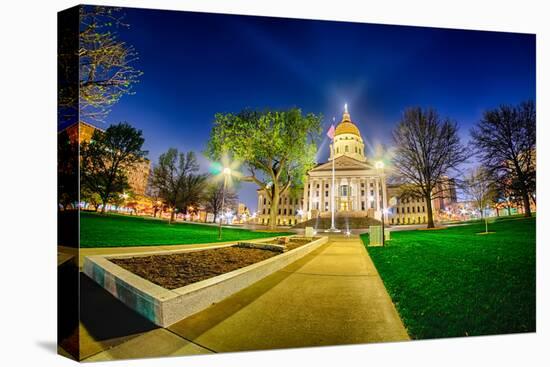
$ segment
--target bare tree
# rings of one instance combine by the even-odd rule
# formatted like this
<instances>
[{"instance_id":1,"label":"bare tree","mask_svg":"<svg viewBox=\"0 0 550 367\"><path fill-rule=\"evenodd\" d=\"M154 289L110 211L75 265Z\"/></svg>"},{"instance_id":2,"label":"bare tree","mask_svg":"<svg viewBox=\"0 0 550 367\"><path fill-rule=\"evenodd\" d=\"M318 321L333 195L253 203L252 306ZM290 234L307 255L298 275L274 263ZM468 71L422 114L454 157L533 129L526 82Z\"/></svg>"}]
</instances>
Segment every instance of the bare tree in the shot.
<instances>
[{"instance_id":1,"label":"bare tree","mask_svg":"<svg viewBox=\"0 0 550 367\"><path fill-rule=\"evenodd\" d=\"M393 132L393 140L396 147L395 154L393 161L395 169L402 175L406 183L403 187L402 196L407 197L421 197L426 200L428 224L428 228L434 228L432 200L444 194L449 172L457 169L460 164L466 161L467 155L458 135L458 127L456 123L448 119L442 120L434 109L423 110L419 107L406 109L400 122Z\"/></svg>"},{"instance_id":2,"label":"bare tree","mask_svg":"<svg viewBox=\"0 0 550 367\"><path fill-rule=\"evenodd\" d=\"M160 155L158 164L154 167L152 183L154 187L158 189L158 194L171 210L170 223L172 223L174 219L176 209L181 208L185 209L190 205L194 204L200 201L206 182L206 175L198 174L199 166L196 159L195 153L191 151L186 153L180 152L174 148L169 148L167 152Z\"/></svg>"},{"instance_id":3,"label":"bare tree","mask_svg":"<svg viewBox=\"0 0 550 367\"><path fill-rule=\"evenodd\" d=\"M79 6L79 20L78 49L75 57L70 38L60 40L59 74L68 80L69 76L75 75L73 61L78 60L78 83L60 83L59 98L59 109L64 114L71 114L85 120L104 121L112 106L124 95L133 93L132 88L143 73L133 66L138 57L134 47L119 39L117 29L130 27L123 20L123 15L120 8L97 6Z\"/></svg>"},{"instance_id":4,"label":"bare tree","mask_svg":"<svg viewBox=\"0 0 550 367\"><path fill-rule=\"evenodd\" d=\"M214 222L223 211L222 204L222 198L224 194L223 182L218 183L211 183L207 188L204 197L204 203L207 211L214 213ZM225 207L231 207L236 205L238 200L238 196L236 192L230 188L226 188L225 194L225 198L224 203Z\"/></svg>"},{"instance_id":5,"label":"bare tree","mask_svg":"<svg viewBox=\"0 0 550 367\"><path fill-rule=\"evenodd\" d=\"M483 164L491 174L496 176L498 181L507 186L509 191L515 192L521 197L526 217L531 217L530 198L534 201L536 189L536 110L533 101L528 101L516 106L509 106L505 105L493 110L486 111L482 118L470 132L472 139L472 147L481 157Z\"/></svg>"},{"instance_id":6,"label":"bare tree","mask_svg":"<svg viewBox=\"0 0 550 367\"><path fill-rule=\"evenodd\" d=\"M496 197L496 186L494 181L489 172L484 167L477 167L470 170L460 182L460 188L468 199L472 201L480 212L482 218L485 218L486 231L487 233L487 219L484 213L484 209L491 203L493 202Z\"/></svg>"}]
</instances>

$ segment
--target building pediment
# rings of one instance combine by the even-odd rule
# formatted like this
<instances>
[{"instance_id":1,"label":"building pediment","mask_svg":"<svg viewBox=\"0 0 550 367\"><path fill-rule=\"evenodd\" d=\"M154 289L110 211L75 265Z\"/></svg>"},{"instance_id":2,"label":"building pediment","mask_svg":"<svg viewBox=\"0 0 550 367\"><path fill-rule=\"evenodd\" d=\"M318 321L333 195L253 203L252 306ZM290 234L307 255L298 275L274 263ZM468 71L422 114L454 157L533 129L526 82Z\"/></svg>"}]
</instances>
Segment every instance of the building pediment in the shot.
<instances>
[{"instance_id":1,"label":"building pediment","mask_svg":"<svg viewBox=\"0 0 550 367\"><path fill-rule=\"evenodd\" d=\"M374 168L367 162L362 162L350 157L346 156L340 156L335 159L334 164L335 170L368 170ZM330 162L323 163L310 170L309 172L315 172L332 171L332 161L328 161Z\"/></svg>"}]
</instances>

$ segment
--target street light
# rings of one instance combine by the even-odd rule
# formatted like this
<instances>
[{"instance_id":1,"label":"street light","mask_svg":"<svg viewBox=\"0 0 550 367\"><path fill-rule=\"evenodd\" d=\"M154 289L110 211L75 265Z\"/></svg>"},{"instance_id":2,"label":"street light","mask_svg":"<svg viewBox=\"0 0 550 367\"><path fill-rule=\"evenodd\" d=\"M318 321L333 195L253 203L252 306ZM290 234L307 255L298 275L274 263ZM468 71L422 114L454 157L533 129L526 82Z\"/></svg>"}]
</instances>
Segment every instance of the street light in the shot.
<instances>
[{"instance_id":1,"label":"street light","mask_svg":"<svg viewBox=\"0 0 550 367\"><path fill-rule=\"evenodd\" d=\"M380 183L381 189L382 211L382 242L382 246L386 245L385 244L385 219L386 209L385 207L384 188L382 179L384 174L384 162L380 161L376 161L378 162L375 162L375 167L379 176Z\"/></svg>"},{"instance_id":2,"label":"street light","mask_svg":"<svg viewBox=\"0 0 550 367\"><path fill-rule=\"evenodd\" d=\"M223 212L225 203L225 196L227 183L228 179L231 175L231 169L228 167L224 167L226 168L223 168L222 172L224 179L222 194L222 199L221 208L222 214L220 217L218 236L219 241L221 239L222 225Z\"/></svg>"},{"instance_id":3,"label":"street light","mask_svg":"<svg viewBox=\"0 0 550 367\"><path fill-rule=\"evenodd\" d=\"M231 168L227 167L225 167L222 172L224 179L222 194L222 197L221 210L223 214L223 210L225 203L225 197L227 182L232 173ZM218 230L218 240L221 240L222 234L222 216L220 216L220 218Z\"/></svg>"}]
</instances>

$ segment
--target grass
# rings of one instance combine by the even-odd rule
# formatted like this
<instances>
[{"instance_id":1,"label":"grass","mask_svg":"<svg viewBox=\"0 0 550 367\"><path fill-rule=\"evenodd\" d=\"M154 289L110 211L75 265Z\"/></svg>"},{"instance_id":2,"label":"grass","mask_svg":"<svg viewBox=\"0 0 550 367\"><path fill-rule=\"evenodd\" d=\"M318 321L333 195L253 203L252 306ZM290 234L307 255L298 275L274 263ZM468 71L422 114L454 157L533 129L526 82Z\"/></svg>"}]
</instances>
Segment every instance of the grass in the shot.
<instances>
[{"instance_id":1,"label":"grass","mask_svg":"<svg viewBox=\"0 0 550 367\"><path fill-rule=\"evenodd\" d=\"M413 231L393 232L385 247L367 247L368 251L411 337L417 339L527 332L534 332L536 325L536 222L535 218L523 219L511 218L497 221L489 225L489 231L496 232L485 236L476 234L485 230L484 223L453 227L437 231ZM363 242L368 245L368 234L362 236Z\"/></svg>"},{"instance_id":2,"label":"grass","mask_svg":"<svg viewBox=\"0 0 550 367\"><path fill-rule=\"evenodd\" d=\"M157 220L144 217L135 217L119 215L101 215L93 213L81 212L80 217L80 247L84 248L99 247L151 246L158 245L195 244L214 242L218 242L218 228L214 226L185 223L175 223L170 225L165 221ZM279 236L290 234L281 232L260 232L236 228L223 228L222 241L229 241L246 240Z\"/></svg>"}]
</instances>

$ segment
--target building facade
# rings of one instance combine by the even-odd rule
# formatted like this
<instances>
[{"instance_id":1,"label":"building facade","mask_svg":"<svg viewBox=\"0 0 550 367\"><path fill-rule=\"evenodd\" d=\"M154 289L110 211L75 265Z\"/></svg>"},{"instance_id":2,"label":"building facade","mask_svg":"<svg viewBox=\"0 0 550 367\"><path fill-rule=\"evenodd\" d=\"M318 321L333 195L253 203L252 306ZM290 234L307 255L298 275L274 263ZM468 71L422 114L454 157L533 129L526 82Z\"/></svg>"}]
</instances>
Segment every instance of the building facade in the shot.
<instances>
[{"instance_id":1,"label":"building facade","mask_svg":"<svg viewBox=\"0 0 550 367\"><path fill-rule=\"evenodd\" d=\"M127 173L127 177L130 190L133 194L142 196L146 195L151 168L151 164L148 159L144 159L135 164ZM103 132L104 130L82 121L69 126L65 130L71 142L81 144L84 142L89 142L92 138L93 134L96 130Z\"/></svg>"},{"instance_id":2,"label":"building facade","mask_svg":"<svg viewBox=\"0 0 550 367\"><path fill-rule=\"evenodd\" d=\"M388 185L388 198L387 209L386 222L393 225L404 224L427 224L427 209L425 197L401 197L401 185ZM432 212L435 220L439 219L442 214L447 214L444 212L457 202L456 185L454 179L449 178L445 178L442 183L438 185L434 191L434 199L432 199Z\"/></svg>"},{"instance_id":3,"label":"building facade","mask_svg":"<svg viewBox=\"0 0 550 367\"><path fill-rule=\"evenodd\" d=\"M384 169L377 168L376 160L366 156L364 140L357 126L352 120L346 105L341 121L335 128L333 143L330 147L330 155L328 161L317 165L307 173L303 190L283 194L280 199L277 216L277 225L294 225L300 222L319 217L330 217L333 206L336 216L382 218L383 209L386 208L385 222L389 224L410 224L427 223L427 210L422 198L400 199L400 185L387 185ZM258 190L258 201L257 224L269 224L270 203L263 190ZM454 181L450 180L446 189L450 194L448 199L437 199L432 202L434 216L450 202L456 200L456 191ZM333 164L335 178L333 187ZM334 186L334 201L331 195Z\"/></svg>"},{"instance_id":4,"label":"building facade","mask_svg":"<svg viewBox=\"0 0 550 367\"><path fill-rule=\"evenodd\" d=\"M375 168L375 162L365 155L363 138L358 128L352 121L346 105L341 121L335 128L333 143L330 148L330 154L328 162L319 164L308 172L304 187L303 195L305 219L330 216L333 205L336 215L370 217L380 219L383 207L382 198L387 198L387 190L385 182L384 172ZM332 175L333 164L335 173L334 188L334 201L332 197L333 184Z\"/></svg>"},{"instance_id":5,"label":"building facade","mask_svg":"<svg viewBox=\"0 0 550 367\"><path fill-rule=\"evenodd\" d=\"M287 191L284 194L280 196L279 201L277 217L277 225L286 226L292 226L302 221L304 217L303 212L303 201L301 197L301 189L298 194ZM271 211L271 203L264 190L257 190L258 198L258 210L256 214L256 224L268 225L269 223Z\"/></svg>"}]
</instances>

